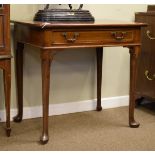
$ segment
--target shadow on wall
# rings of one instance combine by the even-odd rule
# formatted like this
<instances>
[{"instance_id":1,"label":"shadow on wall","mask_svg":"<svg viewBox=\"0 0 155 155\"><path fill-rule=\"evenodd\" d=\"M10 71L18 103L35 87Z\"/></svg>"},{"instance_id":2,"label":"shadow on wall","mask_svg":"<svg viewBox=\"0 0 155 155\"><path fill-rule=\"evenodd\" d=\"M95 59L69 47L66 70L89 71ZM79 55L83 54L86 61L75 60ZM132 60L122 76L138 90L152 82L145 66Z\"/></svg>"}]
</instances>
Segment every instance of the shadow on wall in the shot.
<instances>
[{"instance_id":1,"label":"shadow on wall","mask_svg":"<svg viewBox=\"0 0 155 155\"><path fill-rule=\"evenodd\" d=\"M91 49L87 50L83 49L69 49L71 50L66 50L58 52L57 52L51 65L51 81L50 85L51 89L50 94L50 103L58 103L78 101L96 98L96 92L95 94L96 88L96 74L94 74L96 64L96 60L95 49ZM41 65L40 54L39 50L33 47L27 46L25 47L24 58L24 84L25 82L24 89L24 99L27 105L31 106L33 103L33 106L38 104L40 105L42 100L41 95ZM35 101L35 103L33 102L31 101Z\"/></svg>"}]
</instances>

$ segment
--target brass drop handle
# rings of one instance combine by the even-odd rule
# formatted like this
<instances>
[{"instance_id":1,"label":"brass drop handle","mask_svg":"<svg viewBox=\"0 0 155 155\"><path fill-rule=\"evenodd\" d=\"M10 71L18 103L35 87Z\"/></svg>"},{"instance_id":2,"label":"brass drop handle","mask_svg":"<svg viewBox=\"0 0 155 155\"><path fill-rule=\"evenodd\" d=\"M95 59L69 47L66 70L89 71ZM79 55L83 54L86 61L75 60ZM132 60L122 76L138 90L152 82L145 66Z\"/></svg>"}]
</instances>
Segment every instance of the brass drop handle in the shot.
<instances>
[{"instance_id":1,"label":"brass drop handle","mask_svg":"<svg viewBox=\"0 0 155 155\"><path fill-rule=\"evenodd\" d=\"M126 34L126 32L111 32L112 36L117 40L119 41L123 40Z\"/></svg>"},{"instance_id":2,"label":"brass drop handle","mask_svg":"<svg viewBox=\"0 0 155 155\"><path fill-rule=\"evenodd\" d=\"M150 81L154 80L155 79L155 75L154 73L152 77L149 77L149 71L147 70L146 69L145 74L146 78Z\"/></svg>"},{"instance_id":3,"label":"brass drop handle","mask_svg":"<svg viewBox=\"0 0 155 155\"><path fill-rule=\"evenodd\" d=\"M77 39L77 38L79 35L79 33L78 32L74 32L74 33L72 38L68 38L67 32L63 32L62 34L67 41L68 42L74 43Z\"/></svg>"},{"instance_id":4,"label":"brass drop handle","mask_svg":"<svg viewBox=\"0 0 155 155\"><path fill-rule=\"evenodd\" d=\"M148 29L146 32L147 37L151 40L155 40L155 37L152 37L150 31Z\"/></svg>"}]
</instances>

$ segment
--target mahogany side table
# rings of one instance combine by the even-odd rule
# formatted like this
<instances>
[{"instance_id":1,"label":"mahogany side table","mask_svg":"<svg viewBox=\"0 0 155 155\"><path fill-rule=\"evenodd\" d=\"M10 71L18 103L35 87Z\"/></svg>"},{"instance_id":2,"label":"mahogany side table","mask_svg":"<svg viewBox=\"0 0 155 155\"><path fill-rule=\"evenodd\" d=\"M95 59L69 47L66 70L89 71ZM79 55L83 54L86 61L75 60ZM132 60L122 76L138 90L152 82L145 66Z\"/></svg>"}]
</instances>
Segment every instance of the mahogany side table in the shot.
<instances>
[{"instance_id":1,"label":"mahogany side table","mask_svg":"<svg viewBox=\"0 0 155 155\"><path fill-rule=\"evenodd\" d=\"M43 144L47 143L49 139L48 134L48 122L49 100L50 72L50 65L53 59L56 50L62 49L75 48L96 48L97 66L97 111L102 110L101 103L101 92L102 70L102 63L103 47L107 47L120 46L129 48L130 56L130 75L129 108L129 126L135 128L140 124L136 122L134 118L135 96L136 73L137 67L137 58L140 52L141 41L140 38L141 27L146 25L142 23L136 23L106 22L106 21L91 23L50 23L27 21L13 21L15 28L15 36L17 44L16 57L16 65L17 83L18 105L18 113L16 117L14 117L14 122L19 122L22 120L23 110L23 54L24 44L29 44L36 47L40 49L40 53L42 72L42 92L43 114L43 130L42 135L40 140Z\"/></svg>"}]
</instances>

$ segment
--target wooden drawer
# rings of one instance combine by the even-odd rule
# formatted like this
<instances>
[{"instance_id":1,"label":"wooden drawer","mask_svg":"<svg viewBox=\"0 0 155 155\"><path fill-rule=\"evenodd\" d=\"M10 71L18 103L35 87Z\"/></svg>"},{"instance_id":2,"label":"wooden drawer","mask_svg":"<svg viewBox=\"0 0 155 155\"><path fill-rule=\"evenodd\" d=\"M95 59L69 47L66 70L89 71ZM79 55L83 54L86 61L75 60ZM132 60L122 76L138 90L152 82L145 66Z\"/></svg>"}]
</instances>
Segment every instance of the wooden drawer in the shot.
<instances>
[{"instance_id":1,"label":"wooden drawer","mask_svg":"<svg viewBox=\"0 0 155 155\"><path fill-rule=\"evenodd\" d=\"M4 29L3 24L3 17L4 16L0 15L0 48L4 46L4 39L3 35L5 34L3 34L4 30L2 29Z\"/></svg>"},{"instance_id":2,"label":"wooden drawer","mask_svg":"<svg viewBox=\"0 0 155 155\"><path fill-rule=\"evenodd\" d=\"M134 33L136 33L132 30L127 30L123 31L119 30L105 30L103 31L60 31L56 31L52 32L52 44L80 44L84 43L84 44L88 43L93 44L104 43L118 43L118 42L122 43L126 43L133 42L134 40Z\"/></svg>"}]
</instances>

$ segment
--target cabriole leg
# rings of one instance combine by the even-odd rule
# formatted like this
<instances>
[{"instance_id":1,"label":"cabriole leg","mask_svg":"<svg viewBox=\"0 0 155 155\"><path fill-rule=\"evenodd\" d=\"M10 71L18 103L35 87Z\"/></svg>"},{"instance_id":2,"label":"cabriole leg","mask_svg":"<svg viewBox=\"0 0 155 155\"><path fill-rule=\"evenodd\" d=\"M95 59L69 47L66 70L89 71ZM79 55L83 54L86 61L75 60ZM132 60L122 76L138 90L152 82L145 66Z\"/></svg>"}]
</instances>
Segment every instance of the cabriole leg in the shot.
<instances>
[{"instance_id":1,"label":"cabriole leg","mask_svg":"<svg viewBox=\"0 0 155 155\"><path fill-rule=\"evenodd\" d=\"M135 92L136 84L137 68L137 59L140 52L140 46L134 46L136 47L132 47L128 48L130 49L129 53L130 51L130 92L129 97L130 95L129 100L129 126L133 128L135 128L139 127L140 124L136 122L134 117L135 101Z\"/></svg>"}]
</instances>

